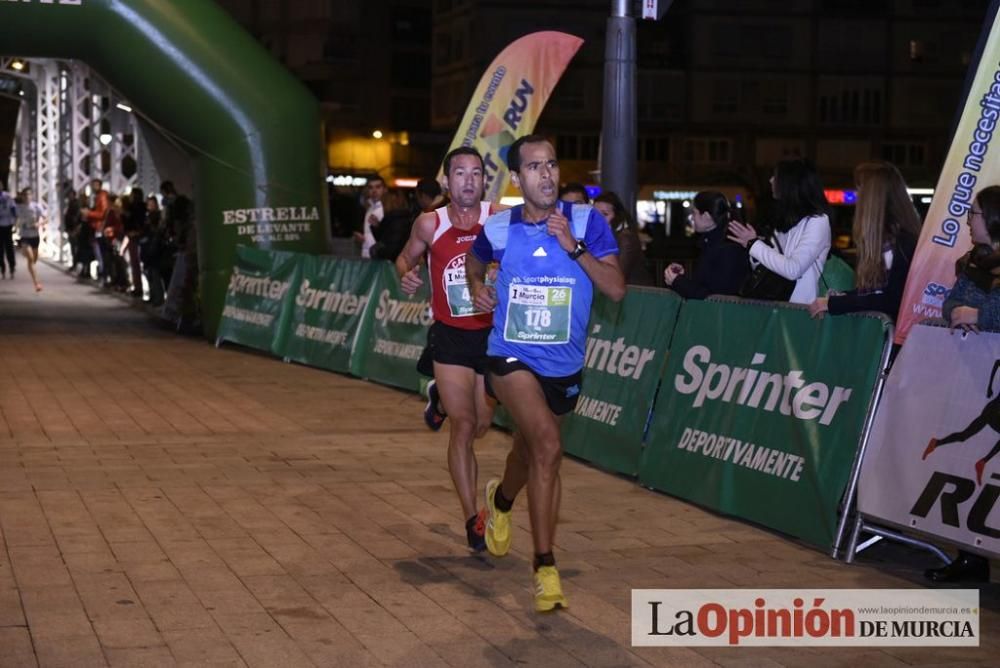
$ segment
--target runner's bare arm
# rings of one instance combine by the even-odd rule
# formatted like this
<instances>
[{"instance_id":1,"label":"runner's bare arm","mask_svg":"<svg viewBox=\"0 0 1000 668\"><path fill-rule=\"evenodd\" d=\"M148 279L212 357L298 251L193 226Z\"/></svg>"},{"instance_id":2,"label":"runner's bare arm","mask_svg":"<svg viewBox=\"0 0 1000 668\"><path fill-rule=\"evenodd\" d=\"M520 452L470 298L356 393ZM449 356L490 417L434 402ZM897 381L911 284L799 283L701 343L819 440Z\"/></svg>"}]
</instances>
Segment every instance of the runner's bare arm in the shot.
<instances>
[{"instance_id":1,"label":"runner's bare arm","mask_svg":"<svg viewBox=\"0 0 1000 668\"><path fill-rule=\"evenodd\" d=\"M620 301L624 298L626 291L624 276L615 255L606 255L599 259L585 251L577 260L599 291L615 301ZM556 237L561 247L568 253L573 251L578 241L573 235L569 226L569 221L560 211L556 210L549 217L547 223L548 233Z\"/></svg>"},{"instance_id":2,"label":"runner's bare arm","mask_svg":"<svg viewBox=\"0 0 1000 668\"><path fill-rule=\"evenodd\" d=\"M599 291L616 302L620 301L626 296L626 286L623 274L615 255L607 255L599 259L589 253L585 253L579 257L578 261Z\"/></svg>"},{"instance_id":3,"label":"runner's bare arm","mask_svg":"<svg viewBox=\"0 0 1000 668\"><path fill-rule=\"evenodd\" d=\"M471 250L467 253L465 262L466 278L470 292L473 297L473 304L479 312L490 312L496 307L497 302L494 288L485 284L487 266Z\"/></svg>"},{"instance_id":4,"label":"runner's bare arm","mask_svg":"<svg viewBox=\"0 0 1000 668\"><path fill-rule=\"evenodd\" d=\"M406 294L413 294L422 284L419 274L420 261L425 255L433 237L436 215L432 212L422 214L414 221L409 239L395 262L396 269L401 281L401 287Z\"/></svg>"}]
</instances>

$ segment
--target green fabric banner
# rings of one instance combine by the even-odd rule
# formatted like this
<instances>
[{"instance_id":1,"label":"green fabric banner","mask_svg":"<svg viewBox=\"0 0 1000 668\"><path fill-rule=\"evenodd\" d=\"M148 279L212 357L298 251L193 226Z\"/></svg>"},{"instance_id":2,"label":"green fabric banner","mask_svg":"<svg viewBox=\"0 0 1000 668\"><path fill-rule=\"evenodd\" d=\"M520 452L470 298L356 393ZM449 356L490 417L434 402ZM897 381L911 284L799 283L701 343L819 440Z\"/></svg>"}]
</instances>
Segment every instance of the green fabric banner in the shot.
<instances>
[{"instance_id":1,"label":"green fabric banner","mask_svg":"<svg viewBox=\"0 0 1000 668\"><path fill-rule=\"evenodd\" d=\"M430 310L429 281L426 268L422 269L423 287L412 297L402 292L394 264L387 262L376 262L378 277L372 296L373 303L369 305L366 330L358 338L355 348L355 356L352 360L352 373L380 383L417 392L420 388L420 376L416 370L416 364L426 343L428 330L433 320Z\"/></svg>"},{"instance_id":2,"label":"green fabric banner","mask_svg":"<svg viewBox=\"0 0 1000 668\"><path fill-rule=\"evenodd\" d=\"M660 289L629 287L626 298L618 304L600 295L595 298L589 323L582 391L576 410L565 418L562 428L563 443L567 452L610 470L634 476L638 473L645 425L666 360L669 344L683 300L674 292Z\"/></svg>"},{"instance_id":3,"label":"green fabric banner","mask_svg":"<svg viewBox=\"0 0 1000 668\"><path fill-rule=\"evenodd\" d=\"M238 246L236 262L230 277L217 338L265 351L283 358L294 298L300 281L302 256L291 252L269 251L246 246Z\"/></svg>"},{"instance_id":4,"label":"green fabric banner","mask_svg":"<svg viewBox=\"0 0 1000 668\"><path fill-rule=\"evenodd\" d=\"M804 309L715 301L688 301L682 308L640 468L640 483L732 515L755 521L820 546L829 547L834 537L838 505L847 482L872 391L877 380L887 321L875 317L845 316L812 320Z\"/></svg>"},{"instance_id":5,"label":"green fabric banner","mask_svg":"<svg viewBox=\"0 0 1000 668\"><path fill-rule=\"evenodd\" d=\"M818 296L822 297L827 296L830 291L846 292L855 288L855 275L854 271L845 261L834 255L830 255L825 262L820 280L818 284Z\"/></svg>"},{"instance_id":6,"label":"green fabric banner","mask_svg":"<svg viewBox=\"0 0 1000 668\"><path fill-rule=\"evenodd\" d=\"M358 342L363 339L371 321L369 314L373 294L379 280L382 263L317 256L302 256L302 278L295 296L285 354L288 359L305 364L344 373L356 372L352 365L354 349Z\"/></svg>"}]
</instances>

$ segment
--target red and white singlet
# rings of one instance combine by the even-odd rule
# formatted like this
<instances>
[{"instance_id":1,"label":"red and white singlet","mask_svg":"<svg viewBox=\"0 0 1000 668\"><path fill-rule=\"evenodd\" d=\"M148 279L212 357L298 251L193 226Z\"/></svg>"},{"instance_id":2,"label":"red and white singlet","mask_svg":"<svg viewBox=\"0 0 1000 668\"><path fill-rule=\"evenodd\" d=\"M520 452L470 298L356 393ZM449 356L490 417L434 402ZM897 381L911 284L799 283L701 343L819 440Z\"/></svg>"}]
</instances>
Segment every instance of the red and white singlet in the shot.
<instances>
[{"instance_id":1,"label":"red and white singlet","mask_svg":"<svg viewBox=\"0 0 1000 668\"><path fill-rule=\"evenodd\" d=\"M480 202L480 217L476 225L470 230L460 230L451 224L447 206L435 210L436 218L434 235L428 251L428 267L430 279L432 312L435 320L460 329L477 330L492 327L492 314L475 312L465 274L465 257L475 239L482 230L484 221L492 212L491 202Z\"/></svg>"}]
</instances>

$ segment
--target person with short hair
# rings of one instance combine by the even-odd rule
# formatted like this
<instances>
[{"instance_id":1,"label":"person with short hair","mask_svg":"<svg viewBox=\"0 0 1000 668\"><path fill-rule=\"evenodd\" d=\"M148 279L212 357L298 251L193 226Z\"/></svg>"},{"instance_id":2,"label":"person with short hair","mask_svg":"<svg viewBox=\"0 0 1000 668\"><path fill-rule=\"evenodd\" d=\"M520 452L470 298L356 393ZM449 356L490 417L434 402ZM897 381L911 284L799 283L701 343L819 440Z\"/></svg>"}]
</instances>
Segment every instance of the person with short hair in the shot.
<instances>
[{"instance_id":1,"label":"person with short hair","mask_svg":"<svg viewBox=\"0 0 1000 668\"><path fill-rule=\"evenodd\" d=\"M361 242L361 258L371 258L371 248L377 242L373 229L378 227L384 216L385 212L383 206L382 199L387 190L386 182L380 175L374 175L366 185L366 191L367 208L364 215L361 233L355 232L355 238Z\"/></svg>"},{"instance_id":2,"label":"person with short hair","mask_svg":"<svg viewBox=\"0 0 1000 668\"><path fill-rule=\"evenodd\" d=\"M577 182L568 182L559 190L559 199L566 202L588 204L591 202L585 186Z\"/></svg>"},{"instance_id":3,"label":"person with short hair","mask_svg":"<svg viewBox=\"0 0 1000 668\"><path fill-rule=\"evenodd\" d=\"M404 293L414 294L421 285L420 260L427 257L434 321L428 336L434 379L428 389L429 400L424 419L432 429L439 430L445 415L450 419L448 466L462 508L468 546L476 552L486 549L484 534L485 512L477 509L478 466L473 448L475 439L485 434L492 422L494 405L487 398L484 386L486 343L492 324L492 314L474 306L466 279L467 253L486 219L495 210L489 202L482 201L484 190L484 163L476 148L460 147L449 152L442 163L450 202L434 211L422 213L414 222L408 241L395 262Z\"/></svg>"},{"instance_id":4,"label":"person with short hair","mask_svg":"<svg viewBox=\"0 0 1000 668\"><path fill-rule=\"evenodd\" d=\"M436 179L426 178L419 180L415 188L415 197L417 205L422 213L429 212L446 205L446 198L440 184Z\"/></svg>"},{"instance_id":5,"label":"person with short hair","mask_svg":"<svg viewBox=\"0 0 1000 668\"><path fill-rule=\"evenodd\" d=\"M16 266L16 257L13 239L13 234L16 216L15 203L14 198L7 192L5 183L0 180L0 278L6 278L9 268L10 278L14 278Z\"/></svg>"},{"instance_id":6,"label":"person with short hair","mask_svg":"<svg viewBox=\"0 0 1000 668\"><path fill-rule=\"evenodd\" d=\"M466 272L477 310L493 311L493 327L489 336L487 388L509 411L517 427L502 479L491 479L486 488L487 519L485 537L488 550L497 557L507 554L511 545L511 507L517 495L526 485L534 553L535 610L542 613L569 606L562 590L553 550L560 495L559 469L562 452L560 418L573 411L580 395L588 322L595 288L616 302L624 298L627 287L616 257L618 249L608 222L592 206L562 202L558 198L559 166L554 147L544 136L528 135L512 143L506 158L513 184L521 190L525 203L489 217L466 259ZM500 264L495 286L484 282L489 263Z\"/></svg>"}]
</instances>

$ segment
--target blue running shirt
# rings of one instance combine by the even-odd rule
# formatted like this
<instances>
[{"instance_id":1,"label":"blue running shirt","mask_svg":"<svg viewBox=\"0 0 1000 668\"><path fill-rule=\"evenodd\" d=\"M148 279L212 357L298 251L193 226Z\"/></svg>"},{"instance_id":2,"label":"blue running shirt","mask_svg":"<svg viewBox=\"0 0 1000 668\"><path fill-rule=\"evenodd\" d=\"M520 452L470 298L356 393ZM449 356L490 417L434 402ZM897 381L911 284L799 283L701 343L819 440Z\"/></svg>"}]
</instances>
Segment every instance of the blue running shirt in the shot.
<instances>
[{"instance_id":1,"label":"blue running shirt","mask_svg":"<svg viewBox=\"0 0 1000 668\"><path fill-rule=\"evenodd\" d=\"M489 216L472 247L473 254L484 263L499 262L500 266L495 287L498 301L488 342L488 355L517 358L539 375L553 377L569 376L581 370L584 362L586 337L593 293L592 281L577 261L570 258L554 236L548 234L545 220L538 223L524 222L523 205ZM558 205L570 223L574 237L584 240L590 254L597 258L619 253L610 225L592 206L559 201Z\"/></svg>"}]
</instances>

